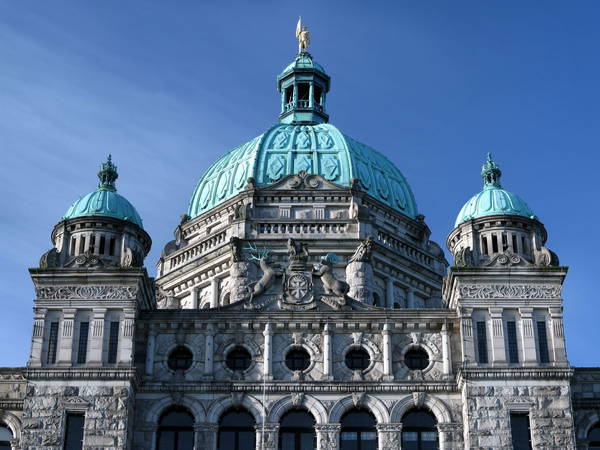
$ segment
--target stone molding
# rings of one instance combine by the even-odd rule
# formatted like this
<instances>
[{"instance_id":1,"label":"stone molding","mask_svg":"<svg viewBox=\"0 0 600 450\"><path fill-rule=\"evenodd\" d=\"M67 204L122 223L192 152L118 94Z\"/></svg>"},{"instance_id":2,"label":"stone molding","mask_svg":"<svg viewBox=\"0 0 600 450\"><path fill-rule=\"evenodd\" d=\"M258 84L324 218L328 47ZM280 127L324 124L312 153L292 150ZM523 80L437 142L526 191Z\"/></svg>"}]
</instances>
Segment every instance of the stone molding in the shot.
<instances>
[{"instance_id":1,"label":"stone molding","mask_svg":"<svg viewBox=\"0 0 600 450\"><path fill-rule=\"evenodd\" d=\"M459 297L463 299L556 299L560 299L562 286L558 285L522 285L500 284L466 284L459 286L458 292Z\"/></svg>"},{"instance_id":2,"label":"stone molding","mask_svg":"<svg viewBox=\"0 0 600 450\"><path fill-rule=\"evenodd\" d=\"M314 416L317 425L320 425L328 423L328 416L327 411L323 404L318 400L310 395L298 394L293 394L277 401L270 409L267 420L270 423L279 423L284 414L291 409L303 406Z\"/></svg>"},{"instance_id":3,"label":"stone molding","mask_svg":"<svg viewBox=\"0 0 600 450\"><path fill-rule=\"evenodd\" d=\"M138 291L137 286L107 285L86 285L82 286L74 285L63 285L60 286L36 287L36 293L37 299L44 300L132 300L136 298Z\"/></svg>"},{"instance_id":4,"label":"stone molding","mask_svg":"<svg viewBox=\"0 0 600 450\"><path fill-rule=\"evenodd\" d=\"M458 378L459 385L467 380L506 379L519 379L540 380L561 379L570 380L573 376L574 370L571 368L544 368L540 367L526 368L512 368L506 367L507 368L464 369L466 368L459 369Z\"/></svg>"},{"instance_id":5,"label":"stone molding","mask_svg":"<svg viewBox=\"0 0 600 450\"><path fill-rule=\"evenodd\" d=\"M42 368L40 369L27 369L24 373L24 377L28 380L71 380L75 379L84 380L109 380L130 381L136 384L139 382L137 371L130 369L96 368L92 369L56 368Z\"/></svg>"}]
</instances>

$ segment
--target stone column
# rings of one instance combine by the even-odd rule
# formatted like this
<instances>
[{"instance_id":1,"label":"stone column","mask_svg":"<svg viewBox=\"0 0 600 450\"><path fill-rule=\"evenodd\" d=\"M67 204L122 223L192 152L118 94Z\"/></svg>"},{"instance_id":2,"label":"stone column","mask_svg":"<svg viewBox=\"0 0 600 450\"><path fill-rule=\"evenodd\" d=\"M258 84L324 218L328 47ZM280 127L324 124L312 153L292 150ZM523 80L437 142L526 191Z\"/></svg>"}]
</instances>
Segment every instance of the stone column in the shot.
<instances>
[{"instance_id":1,"label":"stone column","mask_svg":"<svg viewBox=\"0 0 600 450\"><path fill-rule=\"evenodd\" d=\"M331 450L338 449L340 445L339 438L340 436L341 424L337 423L327 424L315 425L315 429L317 436L317 450Z\"/></svg>"},{"instance_id":2,"label":"stone column","mask_svg":"<svg viewBox=\"0 0 600 450\"><path fill-rule=\"evenodd\" d=\"M324 378L328 380L332 378L332 340L331 331L329 323L326 323L323 330L323 372Z\"/></svg>"},{"instance_id":3,"label":"stone column","mask_svg":"<svg viewBox=\"0 0 600 450\"><path fill-rule=\"evenodd\" d=\"M271 324L267 323L263 332L264 341L263 356L263 378L266 380L272 380L272 331Z\"/></svg>"},{"instance_id":4,"label":"stone column","mask_svg":"<svg viewBox=\"0 0 600 450\"><path fill-rule=\"evenodd\" d=\"M309 86L309 107L312 108L313 108L314 104L313 95L314 97L314 86L312 82L311 82Z\"/></svg>"},{"instance_id":5,"label":"stone column","mask_svg":"<svg viewBox=\"0 0 600 450\"><path fill-rule=\"evenodd\" d=\"M285 104L286 88L283 88L281 94L281 113L285 112Z\"/></svg>"},{"instance_id":6,"label":"stone column","mask_svg":"<svg viewBox=\"0 0 600 450\"><path fill-rule=\"evenodd\" d=\"M199 305L198 304L198 297L199 289L197 288L192 288L191 293L191 309L198 309Z\"/></svg>"},{"instance_id":7,"label":"stone column","mask_svg":"<svg viewBox=\"0 0 600 450\"><path fill-rule=\"evenodd\" d=\"M378 450L397 450L401 448L401 439L402 423L381 423L376 426L378 434L378 443L379 441Z\"/></svg>"},{"instance_id":8,"label":"stone column","mask_svg":"<svg viewBox=\"0 0 600 450\"><path fill-rule=\"evenodd\" d=\"M59 342L57 356L57 365L66 366L71 365L72 359L73 339L74 321L76 309L63 309L63 316L61 322L61 332L59 338Z\"/></svg>"},{"instance_id":9,"label":"stone column","mask_svg":"<svg viewBox=\"0 0 600 450\"><path fill-rule=\"evenodd\" d=\"M88 356L88 363L91 365L102 365L103 336L106 311L106 308L93 308L93 317L91 325L91 335Z\"/></svg>"},{"instance_id":10,"label":"stone column","mask_svg":"<svg viewBox=\"0 0 600 450\"><path fill-rule=\"evenodd\" d=\"M205 337L205 354L204 375L209 378L212 378L213 374L213 362L214 354L213 356L214 338L215 333L213 324L209 323L207 326L207 331Z\"/></svg>"},{"instance_id":11,"label":"stone column","mask_svg":"<svg viewBox=\"0 0 600 450\"><path fill-rule=\"evenodd\" d=\"M537 353L536 349L532 315L533 308L519 308L520 321L520 326L521 346L523 354L523 359L524 365L531 366L537 365Z\"/></svg>"},{"instance_id":12,"label":"stone column","mask_svg":"<svg viewBox=\"0 0 600 450\"><path fill-rule=\"evenodd\" d=\"M298 97L298 88L297 83L294 83L293 86L293 107L297 107Z\"/></svg>"},{"instance_id":13,"label":"stone column","mask_svg":"<svg viewBox=\"0 0 600 450\"><path fill-rule=\"evenodd\" d=\"M129 308L124 310L119 347L118 349L119 353L118 364L131 365L133 361L133 354L134 348L133 339L135 327L135 317L136 313L134 309Z\"/></svg>"},{"instance_id":14,"label":"stone column","mask_svg":"<svg viewBox=\"0 0 600 450\"><path fill-rule=\"evenodd\" d=\"M412 287L407 287L406 290L406 296L407 308L412 309L416 308L415 307L414 290Z\"/></svg>"},{"instance_id":15,"label":"stone column","mask_svg":"<svg viewBox=\"0 0 600 450\"><path fill-rule=\"evenodd\" d=\"M493 364L506 364L506 353L503 329L502 310L501 308L489 308L490 322L492 330L491 329L492 355L492 360Z\"/></svg>"},{"instance_id":16,"label":"stone column","mask_svg":"<svg viewBox=\"0 0 600 450\"><path fill-rule=\"evenodd\" d=\"M211 296L210 299L210 307L213 308L217 307L219 302L219 279L215 277L211 280L210 291Z\"/></svg>"},{"instance_id":17,"label":"stone column","mask_svg":"<svg viewBox=\"0 0 600 450\"><path fill-rule=\"evenodd\" d=\"M34 367L40 367L42 364L42 356L43 338L45 322L45 318L47 310L43 308L35 308L34 313L34 324L32 336L31 351L28 365Z\"/></svg>"},{"instance_id":18,"label":"stone column","mask_svg":"<svg viewBox=\"0 0 600 450\"><path fill-rule=\"evenodd\" d=\"M278 450L279 424L264 423L266 424L256 424L256 450Z\"/></svg>"},{"instance_id":19,"label":"stone column","mask_svg":"<svg viewBox=\"0 0 600 450\"><path fill-rule=\"evenodd\" d=\"M460 310L461 323L461 337L462 345L463 363L474 363L478 360L475 357L475 350L473 332L472 308L464 308Z\"/></svg>"},{"instance_id":20,"label":"stone column","mask_svg":"<svg viewBox=\"0 0 600 450\"><path fill-rule=\"evenodd\" d=\"M153 375L154 369L155 341L156 343L156 331L151 330L148 333L146 353L146 358L145 371L146 375L151 376Z\"/></svg>"},{"instance_id":21,"label":"stone column","mask_svg":"<svg viewBox=\"0 0 600 450\"><path fill-rule=\"evenodd\" d=\"M452 373L452 365L450 341L450 333L448 323L443 323L441 333L442 341L443 363L443 375L446 377L450 377Z\"/></svg>"},{"instance_id":22,"label":"stone column","mask_svg":"<svg viewBox=\"0 0 600 450\"><path fill-rule=\"evenodd\" d=\"M218 424L202 423L194 424L194 450L216 450L217 442Z\"/></svg>"},{"instance_id":23,"label":"stone column","mask_svg":"<svg viewBox=\"0 0 600 450\"><path fill-rule=\"evenodd\" d=\"M391 309L394 308L394 281L390 276L386 281L386 306Z\"/></svg>"},{"instance_id":24,"label":"stone column","mask_svg":"<svg viewBox=\"0 0 600 450\"><path fill-rule=\"evenodd\" d=\"M567 359L566 357L563 322L563 316L561 308L550 308L549 312L550 314L552 332L551 333L551 351L553 356L552 361L559 363L566 363Z\"/></svg>"},{"instance_id":25,"label":"stone column","mask_svg":"<svg viewBox=\"0 0 600 450\"><path fill-rule=\"evenodd\" d=\"M392 366L392 357L391 338L390 327L389 323L385 323L383 329L382 333L383 341L383 373L385 381L389 381L393 379Z\"/></svg>"}]
</instances>

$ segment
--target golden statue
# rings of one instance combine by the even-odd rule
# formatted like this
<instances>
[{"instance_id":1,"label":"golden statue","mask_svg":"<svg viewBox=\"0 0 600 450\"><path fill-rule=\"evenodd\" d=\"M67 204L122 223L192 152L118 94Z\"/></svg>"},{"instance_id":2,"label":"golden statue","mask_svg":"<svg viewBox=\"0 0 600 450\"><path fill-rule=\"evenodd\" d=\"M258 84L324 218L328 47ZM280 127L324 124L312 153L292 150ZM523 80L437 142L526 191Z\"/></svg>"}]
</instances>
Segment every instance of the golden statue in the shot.
<instances>
[{"instance_id":1,"label":"golden statue","mask_svg":"<svg viewBox=\"0 0 600 450\"><path fill-rule=\"evenodd\" d=\"M299 18L296 29L296 36L299 42L299 54L308 51L308 47L310 43L310 34L308 30L307 26L303 25L301 17Z\"/></svg>"}]
</instances>

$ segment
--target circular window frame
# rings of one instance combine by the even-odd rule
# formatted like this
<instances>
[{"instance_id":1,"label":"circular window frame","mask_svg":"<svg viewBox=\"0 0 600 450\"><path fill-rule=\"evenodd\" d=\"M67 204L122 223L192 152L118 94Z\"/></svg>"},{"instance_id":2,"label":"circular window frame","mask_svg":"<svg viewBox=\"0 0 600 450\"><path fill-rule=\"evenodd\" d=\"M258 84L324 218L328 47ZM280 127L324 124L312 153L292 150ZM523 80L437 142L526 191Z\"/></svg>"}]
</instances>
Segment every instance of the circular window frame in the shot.
<instances>
[{"instance_id":1,"label":"circular window frame","mask_svg":"<svg viewBox=\"0 0 600 450\"><path fill-rule=\"evenodd\" d=\"M247 345L239 343L232 343L225 348L223 352L222 365L229 373L233 375L238 374L245 374L252 370L256 364L256 356L254 352ZM249 353L250 357L250 362L249 366L245 369L241 370L232 370L227 364L227 358L228 354L238 347L245 349Z\"/></svg>"},{"instance_id":2,"label":"circular window frame","mask_svg":"<svg viewBox=\"0 0 600 450\"><path fill-rule=\"evenodd\" d=\"M196 358L196 354L191 347L191 346L186 343L172 343L167 349L164 353L164 358L161 362L163 367L165 368L167 372L173 375L182 373L186 374L190 372L196 368L199 362ZM168 363L169 355L179 347L183 347L190 351L192 355L192 363L188 369L184 370L175 370L170 367Z\"/></svg>"},{"instance_id":3,"label":"circular window frame","mask_svg":"<svg viewBox=\"0 0 600 450\"><path fill-rule=\"evenodd\" d=\"M434 367L435 363L431 349L421 343L418 344L412 343L403 348L401 352L401 356L400 363L409 373L413 373L420 372L424 374L430 371ZM422 350L427 354L429 361L428 365L423 369L412 369L406 364L405 360L405 356L407 352L412 350Z\"/></svg>"},{"instance_id":4,"label":"circular window frame","mask_svg":"<svg viewBox=\"0 0 600 450\"><path fill-rule=\"evenodd\" d=\"M166 365L172 373L185 373L192 369L196 361L194 352L190 347L184 344L177 344L167 352ZM191 361L189 367L185 369L173 369L169 364L170 357L172 353L180 348L187 350L191 355Z\"/></svg>"},{"instance_id":5,"label":"circular window frame","mask_svg":"<svg viewBox=\"0 0 600 450\"><path fill-rule=\"evenodd\" d=\"M285 369L288 373L292 374L297 373L306 374L310 372L314 367L316 363L315 353L307 346L299 344L294 344L286 347L284 354L281 364ZM309 357L309 364L307 368L303 370L293 370L288 367L286 363L287 355L294 350L302 350L308 353Z\"/></svg>"},{"instance_id":6,"label":"circular window frame","mask_svg":"<svg viewBox=\"0 0 600 450\"><path fill-rule=\"evenodd\" d=\"M358 372L362 374L366 374L373 369L376 363L375 356L374 352L364 343L360 344L354 343L344 348L341 364L344 369L349 373L354 374L352 373ZM346 357L348 353L353 350L362 350L366 351L369 356L370 361L368 366L364 369L353 369L349 368L346 364Z\"/></svg>"}]
</instances>

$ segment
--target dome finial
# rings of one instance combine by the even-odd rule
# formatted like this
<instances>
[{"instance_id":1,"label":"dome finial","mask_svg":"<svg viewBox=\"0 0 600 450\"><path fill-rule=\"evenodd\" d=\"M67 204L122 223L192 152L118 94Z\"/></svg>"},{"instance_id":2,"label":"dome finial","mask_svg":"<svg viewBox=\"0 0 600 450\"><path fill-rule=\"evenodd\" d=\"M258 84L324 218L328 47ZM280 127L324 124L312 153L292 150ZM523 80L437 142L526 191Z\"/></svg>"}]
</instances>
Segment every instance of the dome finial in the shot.
<instances>
[{"instance_id":1,"label":"dome finial","mask_svg":"<svg viewBox=\"0 0 600 450\"><path fill-rule=\"evenodd\" d=\"M501 186L499 181L502 173L499 167L496 162L492 158L491 153L488 153L486 162L482 166L481 176L484 181L484 187L496 187L500 188Z\"/></svg>"},{"instance_id":2,"label":"dome finial","mask_svg":"<svg viewBox=\"0 0 600 450\"><path fill-rule=\"evenodd\" d=\"M300 15L297 23L296 30L296 36L298 40L299 44L298 50L298 54L307 53L308 51L308 47L310 43L310 34L307 26L302 24L301 16Z\"/></svg>"},{"instance_id":3,"label":"dome finial","mask_svg":"<svg viewBox=\"0 0 600 450\"><path fill-rule=\"evenodd\" d=\"M98 173L98 177L100 181L98 188L102 190L116 191L115 182L118 177L117 168L112 162L112 158L110 154L109 154L106 162L101 164L101 167Z\"/></svg>"}]
</instances>

